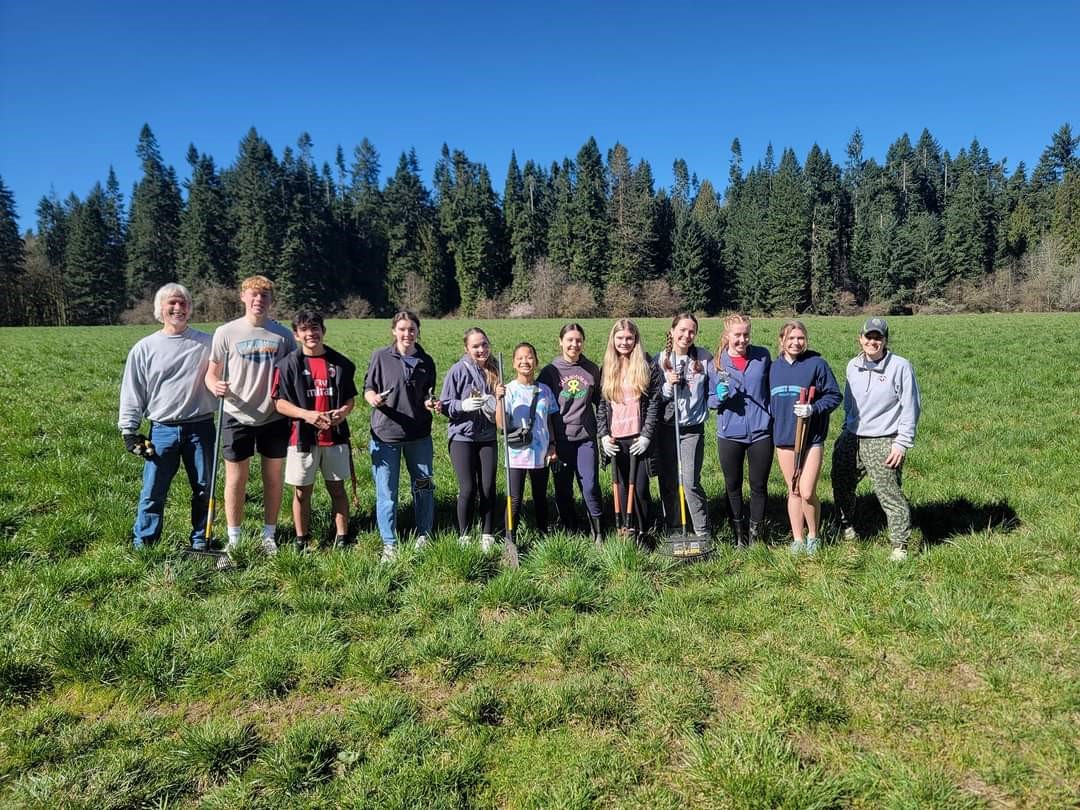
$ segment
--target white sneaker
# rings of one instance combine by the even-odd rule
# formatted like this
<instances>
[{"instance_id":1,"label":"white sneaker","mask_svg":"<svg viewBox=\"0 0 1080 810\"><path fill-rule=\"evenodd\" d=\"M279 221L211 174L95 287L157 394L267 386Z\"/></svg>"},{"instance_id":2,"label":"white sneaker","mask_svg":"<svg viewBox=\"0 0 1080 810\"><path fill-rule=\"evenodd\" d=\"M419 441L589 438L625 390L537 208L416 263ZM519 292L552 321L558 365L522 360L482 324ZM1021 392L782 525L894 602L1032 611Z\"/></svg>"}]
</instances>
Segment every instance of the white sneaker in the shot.
<instances>
[{"instance_id":1,"label":"white sneaker","mask_svg":"<svg viewBox=\"0 0 1080 810\"><path fill-rule=\"evenodd\" d=\"M269 536L263 536L261 543L261 547L264 553L268 556L275 556L278 552L278 547L273 537Z\"/></svg>"},{"instance_id":2,"label":"white sneaker","mask_svg":"<svg viewBox=\"0 0 1080 810\"><path fill-rule=\"evenodd\" d=\"M481 538L480 545L481 551L485 553L491 551L495 543L495 537L490 534L483 534Z\"/></svg>"},{"instance_id":3,"label":"white sneaker","mask_svg":"<svg viewBox=\"0 0 1080 810\"><path fill-rule=\"evenodd\" d=\"M470 543L470 538L469 534L461 534L458 540L459 546L463 547L467 547Z\"/></svg>"},{"instance_id":4,"label":"white sneaker","mask_svg":"<svg viewBox=\"0 0 1080 810\"><path fill-rule=\"evenodd\" d=\"M239 541L229 540L226 544L224 548L225 555L231 559L234 557L239 547Z\"/></svg>"},{"instance_id":5,"label":"white sneaker","mask_svg":"<svg viewBox=\"0 0 1080 810\"><path fill-rule=\"evenodd\" d=\"M854 541L858 539L858 535L854 528L850 526L846 526L843 531L843 539L846 541Z\"/></svg>"},{"instance_id":6,"label":"white sneaker","mask_svg":"<svg viewBox=\"0 0 1080 810\"><path fill-rule=\"evenodd\" d=\"M381 563L389 563L394 561L397 556L397 547L393 544L385 544L384 543L380 560Z\"/></svg>"},{"instance_id":7,"label":"white sneaker","mask_svg":"<svg viewBox=\"0 0 1080 810\"><path fill-rule=\"evenodd\" d=\"M908 559L907 551L903 548L897 547L892 550L889 559L893 562L902 562Z\"/></svg>"},{"instance_id":8,"label":"white sneaker","mask_svg":"<svg viewBox=\"0 0 1080 810\"><path fill-rule=\"evenodd\" d=\"M428 545L428 539L426 535L421 534L416 537L413 547L415 551L420 551Z\"/></svg>"}]
</instances>

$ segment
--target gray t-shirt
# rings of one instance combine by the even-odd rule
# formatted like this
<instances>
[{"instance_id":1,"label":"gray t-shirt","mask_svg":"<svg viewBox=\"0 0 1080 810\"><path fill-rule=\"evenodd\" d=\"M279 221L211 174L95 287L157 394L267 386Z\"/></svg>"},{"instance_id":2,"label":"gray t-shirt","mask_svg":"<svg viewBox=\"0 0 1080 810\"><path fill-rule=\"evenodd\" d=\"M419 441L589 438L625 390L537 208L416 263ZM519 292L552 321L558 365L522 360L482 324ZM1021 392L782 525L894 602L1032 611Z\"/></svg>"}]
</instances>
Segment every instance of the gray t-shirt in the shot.
<instances>
[{"instance_id":1,"label":"gray t-shirt","mask_svg":"<svg viewBox=\"0 0 1080 810\"><path fill-rule=\"evenodd\" d=\"M211 416L216 408L216 399L205 386L204 379L210 357L211 335L189 327L177 336L158 331L138 341L128 354L121 387L118 427L124 433L136 433L144 417L155 422L186 422Z\"/></svg>"},{"instance_id":2,"label":"gray t-shirt","mask_svg":"<svg viewBox=\"0 0 1080 810\"><path fill-rule=\"evenodd\" d=\"M231 395L225 398L224 410L238 422L248 425L260 425L282 418L275 410L271 396L275 364L297 348L291 331L274 320L267 320L263 326L252 326L244 316L220 326L214 333L211 357L213 363L222 363L228 353L228 379Z\"/></svg>"}]
</instances>

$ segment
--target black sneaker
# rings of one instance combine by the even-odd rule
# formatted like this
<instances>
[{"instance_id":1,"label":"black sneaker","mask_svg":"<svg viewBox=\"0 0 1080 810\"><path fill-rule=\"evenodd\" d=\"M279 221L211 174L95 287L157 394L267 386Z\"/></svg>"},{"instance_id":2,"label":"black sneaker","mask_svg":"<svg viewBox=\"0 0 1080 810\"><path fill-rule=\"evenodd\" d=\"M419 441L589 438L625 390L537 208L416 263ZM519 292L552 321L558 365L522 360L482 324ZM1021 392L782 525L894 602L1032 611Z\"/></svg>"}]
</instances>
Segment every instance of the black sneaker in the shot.
<instances>
[{"instance_id":1,"label":"black sneaker","mask_svg":"<svg viewBox=\"0 0 1080 810\"><path fill-rule=\"evenodd\" d=\"M309 536L303 535L297 535L294 540L294 547L297 553L303 553L308 550Z\"/></svg>"},{"instance_id":2,"label":"black sneaker","mask_svg":"<svg viewBox=\"0 0 1080 810\"><path fill-rule=\"evenodd\" d=\"M336 535L333 543L332 548L337 550L344 549L349 543L349 539L347 535Z\"/></svg>"}]
</instances>

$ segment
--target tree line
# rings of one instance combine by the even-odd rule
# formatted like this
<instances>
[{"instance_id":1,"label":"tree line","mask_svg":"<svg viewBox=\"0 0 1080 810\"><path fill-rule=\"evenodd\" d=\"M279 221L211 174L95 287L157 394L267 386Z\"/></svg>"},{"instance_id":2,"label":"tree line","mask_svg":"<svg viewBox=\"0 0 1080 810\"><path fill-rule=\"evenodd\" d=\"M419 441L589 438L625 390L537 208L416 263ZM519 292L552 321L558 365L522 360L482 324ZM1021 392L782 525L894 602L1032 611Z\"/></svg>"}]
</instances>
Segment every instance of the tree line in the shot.
<instances>
[{"instance_id":1,"label":"tree line","mask_svg":"<svg viewBox=\"0 0 1080 810\"><path fill-rule=\"evenodd\" d=\"M758 162L746 169L739 140L731 144L730 168L723 191L676 159L671 188L657 187L650 164L617 142L605 155L592 137L574 155L546 165L511 154L502 195L496 193L487 167L444 145L428 189L415 150L403 153L384 184L379 152L364 138L348 159L339 145L333 163L316 164L311 137L305 134L278 156L253 127L244 137L233 165L224 168L193 146L187 152L190 176L182 182L162 157L151 127L143 125L136 149L143 173L126 201L113 170L84 197L44 196L36 206L36 228L19 235L13 196L0 177L0 318L4 324L105 324L149 315L147 299L160 284L179 279L212 308L234 306L237 279L260 272L275 279L283 307L312 306L343 316L381 315L405 306L426 314L556 316L669 314L676 308L708 313L735 308L754 313L839 313L869 307L885 312L940 311L984 299L988 308L1080 309L1080 140L1066 123L1055 132L1031 173L1022 162L1011 172L975 139L953 156L925 129L914 144L905 133L890 146L882 162L865 155L862 136L856 129L840 162L815 144L801 163L790 147L777 158L771 144Z\"/></svg>"}]
</instances>

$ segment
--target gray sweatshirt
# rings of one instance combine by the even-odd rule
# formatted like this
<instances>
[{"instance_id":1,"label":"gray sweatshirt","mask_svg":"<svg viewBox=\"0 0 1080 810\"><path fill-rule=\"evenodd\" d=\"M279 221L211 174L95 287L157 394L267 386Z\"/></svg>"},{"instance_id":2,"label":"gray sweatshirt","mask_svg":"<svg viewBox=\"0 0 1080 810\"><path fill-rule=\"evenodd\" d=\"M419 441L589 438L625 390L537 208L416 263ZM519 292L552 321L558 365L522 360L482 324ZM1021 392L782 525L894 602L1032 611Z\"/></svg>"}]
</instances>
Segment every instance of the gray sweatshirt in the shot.
<instances>
[{"instance_id":1,"label":"gray sweatshirt","mask_svg":"<svg viewBox=\"0 0 1080 810\"><path fill-rule=\"evenodd\" d=\"M709 396L708 381L710 372L714 370L712 353L700 347L696 347L696 359L701 363L701 372L694 372L694 362L686 355L671 354L671 363L675 370L682 370L685 381L685 385L679 387L677 401L680 427L689 427L703 424L709 416L708 400ZM675 387L667 381L664 363L669 353L665 350L657 355L655 362L664 376L661 394L665 404L675 400ZM663 422L673 425L674 408L666 404L663 413Z\"/></svg>"},{"instance_id":2,"label":"gray sweatshirt","mask_svg":"<svg viewBox=\"0 0 1080 810\"><path fill-rule=\"evenodd\" d=\"M211 336L191 327L178 335L168 335L160 330L138 341L128 354L121 385L118 427L122 433L136 433L144 418L157 422L184 422L212 416L216 408L216 399L203 383L210 356Z\"/></svg>"},{"instance_id":3,"label":"gray sweatshirt","mask_svg":"<svg viewBox=\"0 0 1080 810\"><path fill-rule=\"evenodd\" d=\"M917 424L921 408L920 394L911 363L887 350L885 354L878 362L869 360L862 352L847 364L844 397L844 430L859 437L882 437L895 436L894 444L906 449L913 447Z\"/></svg>"}]
</instances>

